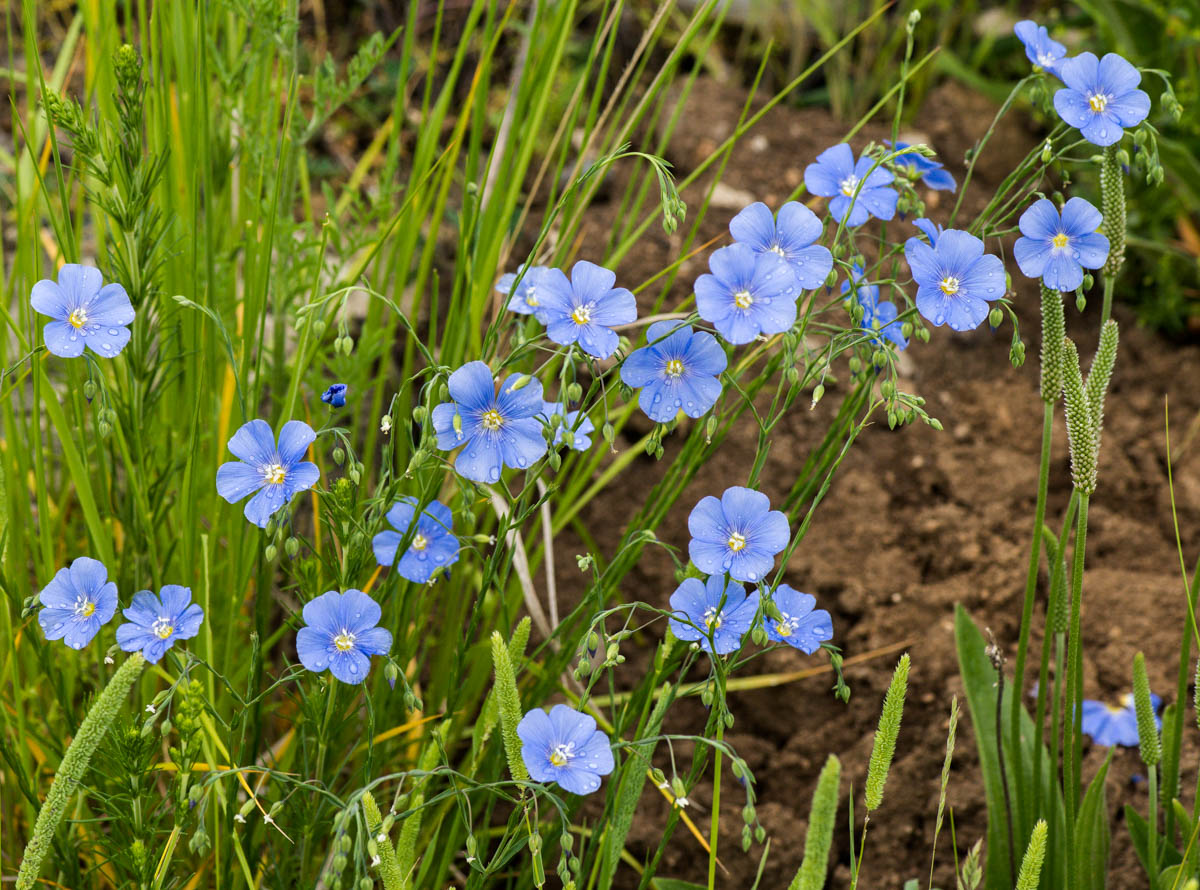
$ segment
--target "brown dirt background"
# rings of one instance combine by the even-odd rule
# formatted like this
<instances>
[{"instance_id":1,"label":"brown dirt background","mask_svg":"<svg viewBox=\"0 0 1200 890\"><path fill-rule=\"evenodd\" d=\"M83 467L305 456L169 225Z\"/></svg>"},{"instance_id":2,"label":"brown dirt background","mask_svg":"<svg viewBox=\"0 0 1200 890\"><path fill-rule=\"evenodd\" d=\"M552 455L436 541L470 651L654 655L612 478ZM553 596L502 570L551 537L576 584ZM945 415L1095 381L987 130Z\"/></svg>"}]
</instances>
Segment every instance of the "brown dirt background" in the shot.
<instances>
[{"instance_id":1,"label":"brown dirt background","mask_svg":"<svg viewBox=\"0 0 1200 890\"><path fill-rule=\"evenodd\" d=\"M1028 360L1017 370L1008 363L1010 328L959 334L941 327L926 345L915 341L907 353L909 390L923 395L945 428L941 433L920 424L890 432L882 418L857 440L788 568L787 582L814 595L833 614L836 642L848 657L905 641L913 661L904 721L883 805L870 822L862 886L897 889L912 877L926 886L951 697L957 695L963 709L948 796L960 856L986 832L986 813L975 740L958 671L952 625L956 602L994 632L1013 668L1034 506L1042 414L1038 391L1039 320L1036 285L1022 277L1008 256ZM1085 696L1113 701L1130 688L1133 655L1145 650L1152 687L1169 703L1174 697L1174 671L1185 608L1168 495L1163 405L1170 398L1176 494L1185 551L1192 560L1200 536L1200 458L1188 435L1200 408L1200 349L1141 330L1118 303L1122 343L1108 401L1099 488L1091 504L1084 597ZM815 778L828 752L841 757L844 777L829 886L848 887L850 857L845 801L853 785L860 826L865 772L882 698L899 652L846 669L853 696L848 706L832 698L829 674L769 690L730 694L737 722L726 738L748 762L757 780L759 816L772 841L762 888L786 887L799 867ZM721 199L709 211L696 244L721 235L734 212L753 199L776 208L802 179L804 166L847 129L821 109L774 108L736 147L724 175ZM908 134L931 143L962 185L962 155L985 130L996 112L986 101L951 83L934 90ZM729 134L746 101L742 88L700 79L666 155L681 175L692 169ZM803 398L779 426L762 479L765 492L777 503L835 412L839 394L831 389L814 411ZM1121 809L1126 802L1146 808L1137 751L1118 749L1107 784L1114 832L1109 887L1145 887L1145 878L1128 840ZM687 553L687 512L697 499L741 482L755 449L749 426L708 463L659 529L659 537ZM963 207L967 220L1039 137L1032 122L1019 113L1009 114L987 147ZM722 887L750 888L762 849L740 852L742 792L727 772L722 789ZM680 241L655 226L617 270L620 282L642 282L679 255ZM675 582L670 561L649 549L628 581L640 598L664 607ZM682 826L670 843L658 875L703 882L708 857ZM637 504L618 494L588 506L584 522L611 548ZM668 813L665 800L647 791L629 844L640 861L652 856ZM1059 408L1047 520L1057 531L1071 488L1065 430ZM1082 315L1067 306L1068 331L1088 357L1096 345L1100 287ZM787 649L754 661L750 672L788 672L827 662ZM702 732L705 712L697 699L674 706L666 732ZM938 843L935 886L954 887L949 815ZM644 456L632 466L620 490L647 490L663 469ZM694 789L690 816L707 826L712 798L711 782ZM1183 789L1195 787L1196 738L1185 733ZM929 191L927 215L945 223L953 198ZM1043 569L1030 662L1036 664L1046 581ZM706 269L707 252L685 263L678 280L689 282ZM852 146L891 135L879 124L864 128ZM1104 749L1090 748L1085 761L1085 781L1103 760ZM690 207L699 207L708 177L683 195ZM601 234L617 209L599 207L593 223ZM636 887L636 876L626 868L618 885ZM664 462L673 459L675 444L668 439Z\"/></svg>"}]
</instances>

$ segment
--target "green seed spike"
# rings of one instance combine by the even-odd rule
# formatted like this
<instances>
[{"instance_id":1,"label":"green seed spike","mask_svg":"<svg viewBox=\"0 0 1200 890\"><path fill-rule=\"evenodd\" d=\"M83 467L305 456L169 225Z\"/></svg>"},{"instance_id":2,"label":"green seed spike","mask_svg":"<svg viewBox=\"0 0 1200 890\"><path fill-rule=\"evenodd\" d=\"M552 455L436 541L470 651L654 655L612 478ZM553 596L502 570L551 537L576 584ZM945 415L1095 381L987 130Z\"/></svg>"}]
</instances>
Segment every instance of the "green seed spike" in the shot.
<instances>
[{"instance_id":1,"label":"green seed spike","mask_svg":"<svg viewBox=\"0 0 1200 890\"><path fill-rule=\"evenodd\" d=\"M1155 766L1161 758L1161 746L1154 713L1143 653L1139 652L1134 656L1133 669L1133 690L1138 729L1139 747L1142 760L1149 767Z\"/></svg>"},{"instance_id":2,"label":"green seed spike","mask_svg":"<svg viewBox=\"0 0 1200 890\"><path fill-rule=\"evenodd\" d=\"M391 841L383 830L383 822L378 805L369 791L363 791L362 803L368 829L372 838L376 843L380 862L378 867L380 877L386 890L399 890L403 885L402 875L397 860L396 853Z\"/></svg>"},{"instance_id":3,"label":"green seed spike","mask_svg":"<svg viewBox=\"0 0 1200 890\"><path fill-rule=\"evenodd\" d=\"M1040 818L1032 830L1029 842L1022 860L1016 885L1016 890L1037 890L1044 858L1047 838L1047 823Z\"/></svg>"},{"instance_id":4,"label":"green seed spike","mask_svg":"<svg viewBox=\"0 0 1200 890\"><path fill-rule=\"evenodd\" d=\"M1085 385L1085 394L1094 426L1098 446L1103 420L1105 400L1117 356L1119 333L1117 323L1110 318L1102 328L1098 345Z\"/></svg>"},{"instance_id":5,"label":"green seed spike","mask_svg":"<svg viewBox=\"0 0 1200 890\"><path fill-rule=\"evenodd\" d=\"M898 663L886 695L869 762L866 784L865 799L868 812L875 811L882 802L884 788L894 753L902 716L910 664L909 654L905 653Z\"/></svg>"},{"instance_id":6,"label":"green seed spike","mask_svg":"<svg viewBox=\"0 0 1200 890\"><path fill-rule=\"evenodd\" d=\"M1063 384L1063 348L1062 344L1065 337L1065 322L1062 293L1042 284L1041 291L1042 333L1040 394L1043 401L1049 404L1057 401L1061 395Z\"/></svg>"},{"instance_id":7,"label":"green seed spike","mask_svg":"<svg viewBox=\"0 0 1200 890\"><path fill-rule=\"evenodd\" d=\"M788 890L821 890L825 885L830 847L836 820L841 767L838 757L830 754L820 774L813 797L805 842L804 858L800 867L790 885Z\"/></svg>"},{"instance_id":8,"label":"green seed spike","mask_svg":"<svg viewBox=\"0 0 1200 890\"><path fill-rule=\"evenodd\" d=\"M1123 263L1125 247L1126 226L1125 196L1122 170L1117 157L1117 145L1106 147L1100 172L1102 221L1100 230L1108 239L1110 248L1108 257L1103 268L1104 273L1109 276L1115 276Z\"/></svg>"},{"instance_id":9,"label":"green seed spike","mask_svg":"<svg viewBox=\"0 0 1200 890\"><path fill-rule=\"evenodd\" d=\"M32 836L24 851L16 882L16 890L31 890L34 886L55 832L74 793L78 790L87 771L92 756L124 705L126 696L145 664L143 656L137 652L128 658L115 673L90 709L62 760L37 818Z\"/></svg>"},{"instance_id":10,"label":"green seed spike","mask_svg":"<svg viewBox=\"0 0 1200 890\"><path fill-rule=\"evenodd\" d=\"M495 689L500 712L501 734L511 774L517 782L528 782L530 777L521 756L521 743L517 731L517 726L522 718L520 700L509 650L499 632L494 630L491 639L495 679Z\"/></svg>"},{"instance_id":11,"label":"green seed spike","mask_svg":"<svg viewBox=\"0 0 1200 890\"><path fill-rule=\"evenodd\" d=\"M1083 495L1091 495L1096 489L1098 454L1098 445L1081 375L1078 352L1073 342L1068 338L1064 338L1063 378L1068 437L1074 487Z\"/></svg>"},{"instance_id":12,"label":"green seed spike","mask_svg":"<svg viewBox=\"0 0 1200 890\"><path fill-rule=\"evenodd\" d=\"M1198 659L1196 669L1194 689L1194 698L1193 703L1197 721L1198 728L1200 728L1200 659Z\"/></svg>"}]
</instances>

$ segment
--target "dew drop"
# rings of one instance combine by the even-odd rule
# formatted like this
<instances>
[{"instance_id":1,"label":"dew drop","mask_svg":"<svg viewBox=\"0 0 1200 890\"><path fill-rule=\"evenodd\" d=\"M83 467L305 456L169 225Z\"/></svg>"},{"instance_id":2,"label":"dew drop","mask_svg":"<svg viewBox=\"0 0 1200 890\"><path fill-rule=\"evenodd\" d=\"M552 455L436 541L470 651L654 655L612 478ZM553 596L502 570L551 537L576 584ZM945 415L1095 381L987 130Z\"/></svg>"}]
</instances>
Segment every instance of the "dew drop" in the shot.
<instances>
[{"instance_id":1,"label":"dew drop","mask_svg":"<svg viewBox=\"0 0 1200 890\"><path fill-rule=\"evenodd\" d=\"M493 468L489 470L488 476L490 480L494 482L499 479L500 473L498 468Z\"/></svg>"},{"instance_id":2,"label":"dew drop","mask_svg":"<svg viewBox=\"0 0 1200 890\"><path fill-rule=\"evenodd\" d=\"M942 325L945 321L945 317L942 313L935 316L934 321L935 325Z\"/></svg>"},{"instance_id":3,"label":"dew drop","mask_svg":"<svg viewBox=\"0 0 1200 890\"><path fill-rule=\"evenodd\" d=\"M108 332L110 336L116 336L120 333L119 332L118 330L114 328L110 328Z\"/></svg>"}]
</instances>

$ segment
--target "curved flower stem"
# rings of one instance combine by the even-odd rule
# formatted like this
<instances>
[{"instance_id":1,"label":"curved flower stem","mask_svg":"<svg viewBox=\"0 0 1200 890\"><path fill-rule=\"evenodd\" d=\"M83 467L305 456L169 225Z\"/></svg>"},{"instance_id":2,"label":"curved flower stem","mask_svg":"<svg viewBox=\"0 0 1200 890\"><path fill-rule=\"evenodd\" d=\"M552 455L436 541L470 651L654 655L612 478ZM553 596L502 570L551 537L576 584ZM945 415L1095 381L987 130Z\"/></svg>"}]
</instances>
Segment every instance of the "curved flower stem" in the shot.
<instances>
[{"instance_id":1,"label":"curved flower stem","mask_svg":"<svg viewBox=\"0 0 1200 890\"><path fill-rule=\"evenodd\" d=\"M134 653L116 671L87 714L61 762L36 821L33 834L26 847L16 880L16 890L32 890L56 830L72 797L81 785L92 756L118 715L125 698L146 662L140 653Z\"/></svg>"},{"instance_id":2,"label":"curved flower stem","mask_svg":"<svg viewBox=\"0 0 1200 890\"><path fill-rule=\"evenodd\" d=\"M724 719L717 719L716 740L718 744L713 747L714 755L713 793L709 845L708 890L712 890L715 886L717 859L717 846L719 834L720 790L722 767L722 756L720 743L723 739Z\"/></svg>"}]
</instances>

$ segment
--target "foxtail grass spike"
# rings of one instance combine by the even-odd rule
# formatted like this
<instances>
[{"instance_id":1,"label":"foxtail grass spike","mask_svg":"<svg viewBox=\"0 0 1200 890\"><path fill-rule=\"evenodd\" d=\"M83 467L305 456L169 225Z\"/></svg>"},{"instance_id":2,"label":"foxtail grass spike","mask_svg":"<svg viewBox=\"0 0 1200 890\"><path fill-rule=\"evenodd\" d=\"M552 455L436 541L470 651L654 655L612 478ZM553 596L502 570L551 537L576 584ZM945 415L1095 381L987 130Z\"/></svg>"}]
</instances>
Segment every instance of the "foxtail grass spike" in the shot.
<instances>
[{"instance_id":1,"label":"foxtail grass spike","mask_svg":"<svg viewBox=\"0 0 1200 890\"><path fill-rule=\"evenodd\" d=\"M1139 739L1139 748L1142 760L1148 766L1155 766L1161 758L1161 748L1145 665L1144 653L1139 652L1134 656L1133 669L1133 692Z\"/></svg>"},{"instance_id":2,"label":"foxtail grass spike","mask_svg":"<svg viewBox=\"0 0 1200 890\"><path fill-rule=\"evenodd\" d=\"M1016 890L1037 890L1045 854L1047 835L1047 823L1039 818L1031 833L1029 843L1024 854L1017 878Z\"/></svg>"},{"instance_id":3,"label":"foxtail grass spike","mask_svg":"<svg viewBox=\"0 0 1200 890\"><path fill-rule=\"evenodd\" d=\"M81 786L92 756L124 705L127 694L146 663L141 653L134 653L116 671L83 720L57 771L37 818L32 836L25 849L16 882L16 890L31 890L34 886L55 832L73 795Z\"/></svg>"},{"instance_id":4,"label":"foxtail grass spike","mask_svg":"<svg viewBox=\"0 0 1200 890\"><path fill-rule=\"evenodd\" d=\"M1102 326L1097 350L1085 383L1085 393L1095 429L1095 435L1098 443L1102 427L1105 402L1118 351L1119 332L1117 322L1111 319Z\"/></svg>"},{"instance_id":5,"label":"foxtail grass spike","mask_svg":"<svg viewBox=\"0 0 1200 890\"><path fill-rule=\"evenodd\" d=\"M868 812L874 811L882 803L884 788L894 753L902 717L910 663L909 655L905 653L901 658L894 672L892 680L886 695L869 762L866 784L865 799Z\"/></svg>"},{"instance_id":6,"label":"foxtail grass spike","mask_svg":"<svg viewBox=\"0 0 1200 890\"><path fill-rule=\"evenodd\" d=\"M377 846L379 861L378 870L385 890L401 890L404 882L397 859L395 850L390 839L382 829L382 816L375 800L369 791L363 791L362 803L368 829Z\"/></svg>"},{"instance_id":7,"label":"foxtail grass spike","mask_svg":"<svg viewBox=\"0 0 1200 890\"><path fill-rule=\"evenodd\" d=\"M1109 240L1109 254L1102 271L1109 276L1115 276L1123 263L1124 258L1126 234L1126 217L1123 173L1117 156L1118 146L1114 144L1106 147L1100 173L1102 222L1101 231Z\"/></svg>"},{"instance_id":8,"label":"foxtail grass spike","mask_svg":"<svg viewBox=\"0 0 1200 890\"><path fill-rule=\"evenodd\" d=\"M839 758L830 754L820 774L813 797L805 842L804 857L801 865L790 885L788 890L821 890L825 885L829 856L836 819L841 768Z\"/></svg>"},{"instance_id":9,"label":"foxtail grass spike","mask_svg":"<svg viewBox=\"0 0 1200 890\"><path fill-rule=\"evenodd\" d=\"M1067 337L1064 341L1064 395L1073 484L1082 495L1090 495L1095 491L1098 459L1096 438L1091 413L1086 396L1076 346Z\"/></svg>"},{"instance_id":10,"label":"foxtail grass spike","mask_svg":"<svg viewBox=\"0 0 1200 890\"><path fill-rule=\"evenodd\" d=\"M1062 293L1043 284L1041 290L1042 335L1041 360L1040 391L1042 400L1048 404L1056 402L1061 395L1063 384L1063 343L1066 333Z\"/></svg>"},{"instance_id":11,"label":"foxtail grass spike","mask_svg":"<svg viewBox=\"0 0 1200 890\"><path fill-rule=\"evenodd\" d=\"M519 782L529 782L529 775L521 755L521 742L517 732L517 727L522 718L520 699L509 649L498 631L493 631L491 639L495 680L495 687L500 714L501 734L511 774Z\"/></svg>"}]
</instances>

